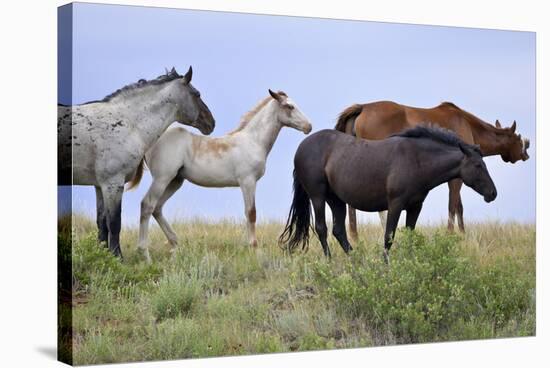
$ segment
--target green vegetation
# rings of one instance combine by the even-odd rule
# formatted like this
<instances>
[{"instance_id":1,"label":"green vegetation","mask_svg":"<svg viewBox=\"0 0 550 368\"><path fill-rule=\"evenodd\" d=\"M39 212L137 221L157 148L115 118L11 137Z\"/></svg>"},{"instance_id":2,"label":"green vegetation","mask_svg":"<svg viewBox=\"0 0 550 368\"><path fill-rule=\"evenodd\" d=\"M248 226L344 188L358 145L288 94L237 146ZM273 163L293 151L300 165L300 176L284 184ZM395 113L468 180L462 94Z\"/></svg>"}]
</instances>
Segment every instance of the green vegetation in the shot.
<instances>
[{"instance_id":1,"label":"green vegetation","mask_svg":"<svg viewBox=\"0 0 550 368\"><path fill-rule=\"evenodd\" d=\"M448 235L439 227L422 227L416 232L400 231L391 252L391 266L385 265L382 259L382 230L376 225L367 225L360 228L361 241L349 257L345 255L335 241L331 241L333 259L325 260L316 240L312 241L309 252L287 256L275 244L282 225L277 223L261 224L258 229L260 248L253 250L246 245L243 224L230 222L210 223L198 221L174 224L182 244L172 256L160 230L153 228L151 235L153 264L147 265L136 250L137 228L124 229L121 237L125 259L121 264L97 241L94 223L78 216L73 231L73 340L75 364L85 364L246 354L356 347L408 343L533 335L535 331L535 227L531 225L490 223L469 224L466 235Z\"/></svg>"}]
</instances>

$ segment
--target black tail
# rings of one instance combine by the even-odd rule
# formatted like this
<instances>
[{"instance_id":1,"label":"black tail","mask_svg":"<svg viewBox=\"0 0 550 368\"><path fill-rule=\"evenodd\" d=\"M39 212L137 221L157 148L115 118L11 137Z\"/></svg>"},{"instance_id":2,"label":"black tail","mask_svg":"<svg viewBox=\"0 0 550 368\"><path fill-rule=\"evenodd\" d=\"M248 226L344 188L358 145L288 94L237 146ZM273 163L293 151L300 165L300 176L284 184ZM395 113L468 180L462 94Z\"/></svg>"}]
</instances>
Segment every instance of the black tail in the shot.
<instances>
[{"instance_id":1,"label":"black tail","mask_svg":"<svg viewBox=\"0 0 550 368\"><path fill-rule=\"evenodd\" d=\"M295 169L293 174L294 178L293 189L294 194L292 203L284 231L279 238L279 244L282 248L288 250L290 254L295 250L298 245L302 244L302 250L306 250L309 242L309 234L311 218L311 209L309 196L296 176L296 171Z\"/></svg>"}]
</instances>

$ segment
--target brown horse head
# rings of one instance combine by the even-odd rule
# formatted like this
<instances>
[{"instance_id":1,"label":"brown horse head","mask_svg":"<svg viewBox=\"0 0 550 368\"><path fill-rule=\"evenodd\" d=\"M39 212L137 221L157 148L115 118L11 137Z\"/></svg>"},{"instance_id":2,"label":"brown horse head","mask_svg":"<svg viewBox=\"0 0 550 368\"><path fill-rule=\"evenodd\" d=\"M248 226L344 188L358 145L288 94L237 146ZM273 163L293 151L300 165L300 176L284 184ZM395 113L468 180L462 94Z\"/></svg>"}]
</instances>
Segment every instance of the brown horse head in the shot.
<instances>
[{"instance_id":1,"label":"brown horse head","mask_svg":"<svg viewBox=\"0 0 550 368\"><path fill-rule=\"evenodd\" d=\"M506 162L514 163L520 160L525 161L529 158L527 151L530 145L530 141L526 138L522 138L521 134L516 134L516 122L515 120L510 128L503 128L497 119L495 125L499 132L499 135L502 140L502 148L501 158Z\"/></svg>"}]
</instances>

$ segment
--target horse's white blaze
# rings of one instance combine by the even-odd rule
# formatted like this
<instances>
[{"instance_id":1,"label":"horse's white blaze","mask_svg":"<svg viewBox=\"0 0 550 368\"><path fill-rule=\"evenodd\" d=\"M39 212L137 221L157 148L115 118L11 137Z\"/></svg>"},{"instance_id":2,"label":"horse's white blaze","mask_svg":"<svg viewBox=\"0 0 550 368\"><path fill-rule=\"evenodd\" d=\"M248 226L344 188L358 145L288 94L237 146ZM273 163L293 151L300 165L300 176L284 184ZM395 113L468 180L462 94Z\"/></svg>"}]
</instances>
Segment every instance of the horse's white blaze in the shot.
<instances>
[{"instance_id":1,"label":"horse's white blaze","mask_svg":"<svg viewBox=\"0 0 550 368\"><path fill-rule=\"evenodd\" d=\"M142 202L142 210L140 220L140 234L138 246L142 249L147 249L147 233L149 217L154 210L162 216L162 206L156 207L160 197L167 194L163 190L176 178L186 179L195 184L206 187L241 187L247 221L248 236L251 246L256 244L255 228L256 212L254 201L256 182L263 176L267 157L282 127L287 126L300 130L307 134L311 131L311 125L306 117L286 95L280 93L278 101L269 97L263 100L249 113L239 129L222 137L214 138L195 135L180 127L167 130L146 154L146 161L154 181ZM168 238L171 231L168 225L164 231Z\"/></svg>"}]
</instances>

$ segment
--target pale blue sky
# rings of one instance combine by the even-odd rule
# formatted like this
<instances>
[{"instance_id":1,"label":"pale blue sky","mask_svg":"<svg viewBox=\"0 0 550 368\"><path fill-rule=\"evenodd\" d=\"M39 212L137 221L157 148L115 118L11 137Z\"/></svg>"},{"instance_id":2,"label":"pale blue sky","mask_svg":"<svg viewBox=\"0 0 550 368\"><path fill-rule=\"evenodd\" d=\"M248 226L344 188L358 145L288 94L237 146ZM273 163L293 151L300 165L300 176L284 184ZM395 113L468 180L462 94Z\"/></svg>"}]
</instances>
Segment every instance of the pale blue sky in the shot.
<instances>
[{"instance_id":1,"label":"pale blue sky","mask_svg":"<svg viewBox=\"0 0 550 368\"><path fill-rule=\"evenodd\" d=\"M408 105L430 107L448 99L492 124L498 118L505 126L517 119L519 133L531 139L530 160L507 165L498 157L485 158L499 193L495 202L488 204L468 187L462 191L466 222L493 219L535 222L535 33L304 18L87 4L76 4L74 9L73 48L73 104L97 99L141 78L154 79L168 67L174 66L182 73L192 64L194 71L193 82L216 118L215 136L223 135L236 126L240 116L266 95L268 88L286 91L310 119L315 131L333 127L338 113L350 104L380 100L391 100ZM257 206L259 220L285 220L291 202L293 155L304 134L285 127L268 158L266 174L258 183ZM186 183L164 208L170 219L200 216L211 218L230 217L242 219L243 207L240 189L206 189ZM448 189L445 185L430 192L419 219L421 223L446 221ZM137 224L139 216L139 203L150 183L150 175L146 172L139 189L125 194L123 202L123 224ZM75 187L73 205L75 211L95 215L95 195L92 187ZM361 218L374 221L378 216L370 215Z\"/></svg>"}]
</instances>

